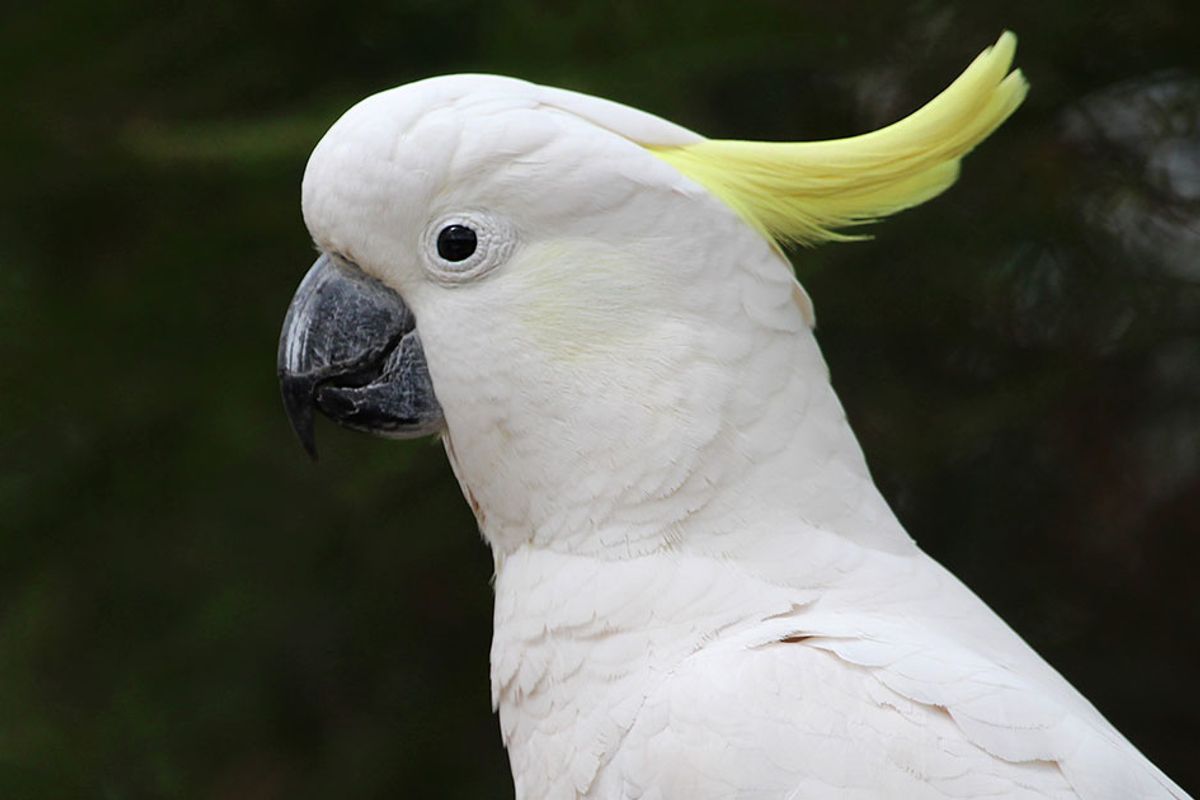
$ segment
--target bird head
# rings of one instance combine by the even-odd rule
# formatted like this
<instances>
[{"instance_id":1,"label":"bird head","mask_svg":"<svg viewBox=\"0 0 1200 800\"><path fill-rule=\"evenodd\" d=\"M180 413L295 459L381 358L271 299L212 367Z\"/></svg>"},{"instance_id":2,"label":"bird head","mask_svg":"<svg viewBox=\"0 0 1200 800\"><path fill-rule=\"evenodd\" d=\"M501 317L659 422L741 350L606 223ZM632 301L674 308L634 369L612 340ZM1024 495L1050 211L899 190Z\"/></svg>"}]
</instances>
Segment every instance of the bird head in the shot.
<instances>
[{"instance_id":1,"label":"bird head","mask_svg":"<svg viewBox=\"0 0 1200 800\"><path fill-rule=\"evenodd\" d=\"M492 543L514 545L537 533L620 529L625 544L697 510L728 473L783 438L812 384L826 383L824 366L811 340L812 309L780 246L852 238L845 230L929 199L954 183L960 158L1017 108L1026 87L1019 73L1008 74L1014 42L1007 33L939 97L904 121L870 134L831 142L767 143L710 140L654 116L598 98L496 76L462 75L433 78L383 92L358 103L333 125L310 156L302 187L304 220L320 253L288 309L279 350L279 374L288 415L306 448L314 454L313 409L348 427L394 437L441 435L463 488Z\"/></svg>"}]
</instances>

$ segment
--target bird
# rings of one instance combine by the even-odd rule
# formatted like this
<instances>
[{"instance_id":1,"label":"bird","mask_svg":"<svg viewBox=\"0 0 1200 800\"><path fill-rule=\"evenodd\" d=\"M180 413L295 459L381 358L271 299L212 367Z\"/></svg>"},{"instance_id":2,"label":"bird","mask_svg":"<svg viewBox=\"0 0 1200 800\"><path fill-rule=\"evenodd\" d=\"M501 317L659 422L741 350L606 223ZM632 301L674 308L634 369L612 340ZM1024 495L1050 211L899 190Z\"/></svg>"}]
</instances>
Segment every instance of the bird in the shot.
<instances>
[{"instance_id":1,"label":"bird","mask_svg":"<svg viewBox=\"0 0 1200 800\"><path fill-rule=\"evenodd\" d=\"M717 141L625 104L508 77L477 74L437 76L371 95L345 112L314 147L302 180L302 216L320 254L295 292L283 323L277 366L286 413L305 448L315 457L314 418L318 412L346 427L394 438L438 437L494 560L494 622L489 683L518 798L688 798L1083 798L1093 800L1188 797L972 591L916 545L875 485L816 342L814 304L795 276L787 251L863 237L861 226L932 199L957 181L961 159L1019 108L1029 85L1012 63L1017 39L1007 31L932 101L893 125L850 138L805 142Z\"/></svg>"}]
</instances>

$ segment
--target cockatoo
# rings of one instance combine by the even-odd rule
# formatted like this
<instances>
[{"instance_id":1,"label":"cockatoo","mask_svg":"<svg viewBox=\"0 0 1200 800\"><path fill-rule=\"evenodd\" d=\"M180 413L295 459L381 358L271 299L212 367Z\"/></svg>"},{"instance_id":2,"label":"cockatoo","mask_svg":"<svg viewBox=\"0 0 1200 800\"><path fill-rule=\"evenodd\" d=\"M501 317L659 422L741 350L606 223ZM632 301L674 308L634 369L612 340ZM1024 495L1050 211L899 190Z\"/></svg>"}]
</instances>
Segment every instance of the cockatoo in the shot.
<instances>
[{"instance_id":1,"label":"cockatoo","mask_svg":"<svg viewBox=\"0 0 1200 800\"><path fill-rule=\"evenodd\" d=\"M929 200L956 181L960 159L1019 107L1028 85L1011 65L1016 39L1007 32L940 95L906 119L872 133L834 141L783 143L711 140L650 114L594 97L489 74L435 77L373 95L344 113L314 149L303 180L303 215L321 255L301 283L286 317L277 362L287 412L311 452L314 408L347 427L398 437L438 435L495 559L495 604L490 684L518 798L938 798L1018 797L1112 799L1187 797L982 601L913 543L877 489L834 391L813 334L814 311L781 246L852 238L845 230Z\"/></svg>"}]
</instances>

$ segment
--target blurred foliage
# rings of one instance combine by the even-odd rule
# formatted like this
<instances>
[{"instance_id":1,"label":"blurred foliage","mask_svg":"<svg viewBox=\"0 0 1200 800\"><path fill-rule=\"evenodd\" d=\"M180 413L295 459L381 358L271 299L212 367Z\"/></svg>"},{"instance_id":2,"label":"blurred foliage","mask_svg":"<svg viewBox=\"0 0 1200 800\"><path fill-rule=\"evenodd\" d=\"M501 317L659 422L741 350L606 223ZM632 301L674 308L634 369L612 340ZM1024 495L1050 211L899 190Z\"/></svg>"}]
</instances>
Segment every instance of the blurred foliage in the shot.
<instances>
[{"instance_id":1,"label":"blurred foliage","mask_svg":"<svg viewBox=\"0 0 1200 800\"><path fill-rule=\"evenodd\" d=\"M286 303L313 256L297 205L306 153L341 110L368 93L441 71L496 71L615 98L721 137L810 138L854 134L899 117L933 95L1006 26L1021 35L1018 60L1034 87L1026 106L967 162L962 182L944 198L875 228L876 240L796 253L797 270L815 298L832 373L881 485L918 541L974 587L1154 760L1193 792L1200 786L1200 706L1194 649L1200 618L1200 266L1200 6L1182 0L946 3L632 2L564 4L538 0L407 2L56 2L8 8L0 35L0 83L8 112L0 133L0 695L0 798L506 797L512 792L487 689L491 561L437 446L373 440L322 427L323 460L314 468L291 438L274 387L275 344Z\"/></svg>"}]
</instances>

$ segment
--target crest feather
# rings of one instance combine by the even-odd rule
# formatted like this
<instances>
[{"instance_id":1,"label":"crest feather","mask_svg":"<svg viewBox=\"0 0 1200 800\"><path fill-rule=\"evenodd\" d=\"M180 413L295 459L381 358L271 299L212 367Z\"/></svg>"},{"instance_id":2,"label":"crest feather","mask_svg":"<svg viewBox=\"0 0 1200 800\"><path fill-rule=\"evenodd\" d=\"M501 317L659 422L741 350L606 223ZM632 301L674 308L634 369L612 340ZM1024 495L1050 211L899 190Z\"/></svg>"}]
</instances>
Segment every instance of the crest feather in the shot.
<instances>
[{"instance_id":1,"label":"crest feather","mask_svg":"<svg viewBox=\"0 0 1200 800\"><path fill-rule=\"evenodd\" d=\"M778 242L811 245L824 241L844 241L865 238L836 230L873 221L932 199L953 184L958 176L960 160L1010 116L1025 98L1029 86L1019 70L1009 72L1016 46L1016 37L1006 30L994 46L982 52L948 88L913 114L881 130L843 139L794 143L711 140L676 146L652 146L648 149L721 199L753 226Z\"/></svg>"}]
</instances>

